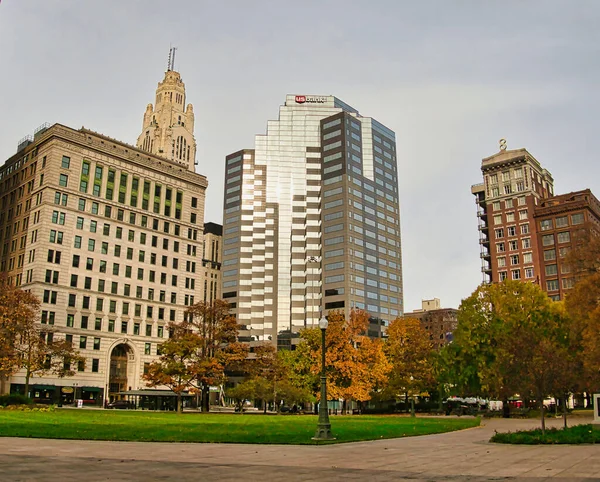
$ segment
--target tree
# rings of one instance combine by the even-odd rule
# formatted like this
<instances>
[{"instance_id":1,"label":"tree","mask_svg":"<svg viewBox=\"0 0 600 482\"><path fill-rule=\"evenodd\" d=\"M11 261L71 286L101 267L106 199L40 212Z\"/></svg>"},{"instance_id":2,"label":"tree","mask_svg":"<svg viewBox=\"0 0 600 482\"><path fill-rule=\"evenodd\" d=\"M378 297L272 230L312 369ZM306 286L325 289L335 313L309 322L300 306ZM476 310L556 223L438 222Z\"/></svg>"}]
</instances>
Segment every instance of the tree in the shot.
<instances>
[{"instance_id":1,"label":"tree","mask_svg":"<svg viewBox=\"0 0 600 482\"><path fill-rule=\"evenodd\" d=\"M456 384L469 389L477 394L498 397L506 401L508 397L516 393L537 399L541 414L541 429L545 431L544 399L574 382L579 375L570 371L571 359L565 355L576 347L576 338L570 335L571 327L559 304L552 302L544 292L535 284L507 280L502 283L481 286L468 298L460 304L458 316L458 327L454 335L454 342L443 349L447 360L453 355L456 365L454 371Z\"/></svg>"},{"instance_id":2,"label":"tree","mask_svg":"<svg viewBox=\"0 0 600 482\"><path fill-rule=\"evenodd\" d=\"M186 311L186 321L183 322L185 327L197 333L200 338L200 343L195 355L196 359L194 370L197 386L200 390L202 395L202 412L209 412L209 401L210 385L222 385L226 379L225 373L227 369L232 370L241 369L247 357L249 351L247 346L237 341L238 327L235 317L229 314L229 304L222 300L215 300L211 302L199 302L189 307Z\"/></svg>"},{"instance_id":3,"label":"tree","mask_svg":"<svg viewBox=\"0 0 600 482\"><path fill-rule=\"evenodd\" d=\"M384 347L384 351L392 367L389 376L389 381L386 391L395 398L402 393L406 398L411 397L411 415L414 416L414 397L432 386L434 382L432 358L433 354L433 346L427 331L422 328L419 320L412 318L398 318L390 323L387 331L388 337Z\"/></svg>"},{"instance_id":4,"label":"tree","mask_svg":"<svg viewBox=\"0 0 600 482\"><path fill-rule=\"evenodd\" d=\"M245 380L234 387L228 388L226 391L227 396L231 398L235 401L236 410L243 414L245 400L253 399L256 389L254 380Z\"/></svg>"},{"instance_id":5,"label":"tree","mask_svg":"<svg viewBox=\"0 0 600 482\"><path fill-rule=\"evenodd\" d=\"M4 379L21 369L25 370L25 394L29 396L29 386L31 377L51 373L61 378L74 375L73 365L80 363L85 363L85 359L66 339L57 337L57 333L54 327L38 323L39 308L40 304L38 299L32 293L24 291L8 283L3 278L0 282L0 377Z\"/></svg>"},{"instance_id":6,"label":"tree","mask_svg":"<svg viewBox=\"0 0 600 482\"><path fill-rule=\"evenodd\" d=\"M201 336L181 324L171 323L169 326L170 338L160 345L160 356L157 361L150 363L143 377L150 387L167 386L177 395L177 412L182 413L182 395L185 390L194 387L197 374L197 353L202 343Z\"/></svg>"},{"instance_id":7,"label":"tree","mask_svg":"<svg viewBox=\"0 0 600 482\"><path fill-rule=\"evenodd\" d=\"M581 339L583 367L582 379L583 383L582 389L589 393L597 391L600 386L600 345L598 341L600 337L600 235L589 228L580 231L574 239L574 247L565 260L570 266L577 280L574 287L568 291L565 300L565 308L574 325L576 333Z\"/></svg>"},{"instance_id":8,"label":"tree","mask_svg":"<svg viewBox=\"0 0 600 482\"><path fill-rule=\"evenodd\" d=\"M386 382L390 366L383 351L383 343L381 339L372 339L366 336L369 323L369 314L360 310L352 310L349 319L345 320L344 315L338 311L330 312L328 318L329 322L326 341L326 361L328 393L332 399L343 399L342 410L344 414L348 400L354 400L360 403L371 399L371 393L375 387L380 386ZM317 377L321 371L321 336L319 328L311 328L302 331L301 336L303 340L300 345L306 344L311 360L311 371Z\"/></svg>"},{"instance_id":9,"label":"tree","mask_svg":"<svg viewBox=\"0 0 600 482\"><path fill-rule=\"evenodd\" d=\"M216 300L210 303L200 302L187 308L184 322L170 324L170 339L160 345L161 355L160 359L150 365L144 378L152 386L167 385L176 393L178 398L178 411L181 411L181 394L186 389L199 390L202 396L201 401L202 412L209 412L210 385L223 385L226 379L225 369L240 369L246 360L248 352L247 346L237 342L237 324L234 317L229 315L229 304L221 300Z\"/></svg>"}]
</instances>

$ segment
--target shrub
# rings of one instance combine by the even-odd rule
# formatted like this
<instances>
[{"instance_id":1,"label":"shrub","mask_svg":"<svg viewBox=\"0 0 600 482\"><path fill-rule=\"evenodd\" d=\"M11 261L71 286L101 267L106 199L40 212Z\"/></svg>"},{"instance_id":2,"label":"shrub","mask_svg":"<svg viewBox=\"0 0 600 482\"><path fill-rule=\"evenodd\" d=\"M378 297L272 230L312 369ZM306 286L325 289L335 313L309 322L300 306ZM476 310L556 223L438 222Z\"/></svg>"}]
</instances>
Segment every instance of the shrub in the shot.
<instances>
[{"instance_id":1,"label":"shrub","mask_svg":"<svg viewBox=\"0 0 600 482\"><path fill-rule=\"evenodd\" d=\"M489 440L492 442L514 444L527 444L531 445L538 444L596 444L600 443L600 430L594 428L590 423L586 425L578 425L564 429L551 428L546 430L543 436L541 429L503 433L497 433Z\"/></svg>"},{"instance_id":2,"label":"shrub","mask_svg":"<svg viewBox=\"0 0 600 482\"><path fill-rule=\"evenodd\" d=\"M17 405L28 405L33 404L33 400L24 395L20 394L8 394L6 395L0 396L0 406Z\"/></svg>"}]
</instances>

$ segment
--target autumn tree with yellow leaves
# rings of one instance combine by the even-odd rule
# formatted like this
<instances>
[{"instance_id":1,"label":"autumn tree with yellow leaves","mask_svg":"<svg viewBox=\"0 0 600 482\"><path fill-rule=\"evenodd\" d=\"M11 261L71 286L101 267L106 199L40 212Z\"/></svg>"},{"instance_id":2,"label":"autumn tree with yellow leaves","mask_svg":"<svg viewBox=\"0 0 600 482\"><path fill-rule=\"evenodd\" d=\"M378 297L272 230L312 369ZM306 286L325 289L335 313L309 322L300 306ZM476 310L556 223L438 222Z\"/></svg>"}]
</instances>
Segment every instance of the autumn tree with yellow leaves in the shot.
<instances>
[{"instance_id":1,"label":"autumn tree with yellow leaves","mask_svg":"<svg viewBox=\"0 0 600 482\"><path fill-rule=\"evenodd\" d=\"M387 332L388 337L384 346L384 352L392 367L389 377L389 381L385 391L393 398L398 398L402 396L406 399L410 398L411 406L411 415L414 416L414 397L420 395L434 385L433 362L433 346L429 334L421 325L419 320L412 318L398 318L390 323Z\"/></svg>"},{"instance_id":2,"label":"autumn tree with yellow leaves","mask_svg":"<svg viewBox=\"0 0 600 482\"><path fill-rule=\"evenodd\" d=\"M352 310L347 321L341 311L333 311L329 313L328 318L329 323L326 334L326 369L328 394L331 399L343 399L342 412L345 413L348 401L354 400L360 404L371 399L373 391L385 385L391 366L384 353L382 339L370 339L366 334L369 326L369 314L361 310ZM312 361L311 371L315 376L321 372L321 334L319 328L311 328L301 331L302 341L298 349L307 351Z\"/></svg>"}]
</instances>

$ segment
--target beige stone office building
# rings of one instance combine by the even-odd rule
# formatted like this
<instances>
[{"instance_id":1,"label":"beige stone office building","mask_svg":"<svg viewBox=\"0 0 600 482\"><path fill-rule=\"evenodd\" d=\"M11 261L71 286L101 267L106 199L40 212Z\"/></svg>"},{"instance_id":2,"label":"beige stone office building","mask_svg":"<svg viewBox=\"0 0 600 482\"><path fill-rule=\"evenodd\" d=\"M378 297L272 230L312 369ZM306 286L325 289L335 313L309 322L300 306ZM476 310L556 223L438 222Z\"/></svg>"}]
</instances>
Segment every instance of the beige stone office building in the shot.
<instances>
[{"instance_id":1,"label":"beige stone office building","mask_svg":"<svg viewBox=\"0 0 600 482\"><path fill-rule=\"evenodd\" d=\"M69 339L85 356L87 361L72 378L60 379L48 376L31 380L34 398L67 402L82 398L86 403L99 404L123 391L145 387L142 377L145 365L156 358L158 345L168 336L167 323L182 320L186 306L203 299L206 294L206 282L218 276L216 264L208 274L205 266L204 213L207 178L194 172L195 148L192 105L185 107L185 88L178 72L168 70L156 93L156 109L149 105L144 116L142 132L135 147L84 128L77 130L58 124L43 127L20 143L17 152L0 167L0 266L13 283L33 292L42 302L41 322L53 330L51 337ZM19 373L10 380L12 391L21 389L25 378ZM219 291L209 291L210 300L220 296Z\"/></svg>"},{"instance_id":2,"label":"beige stone office building","mask_svg":"<svg viewBox=\"0 0 600 482\"><path fill-rule=\"evenodd\" d=\"M347 316L352 308L365 309L371 316L370 336L381 336L388 322L402 314L402 280L400 214L395 133L374 119L361 116L358 111L333 96L288 95L279 110L279 118L268 122L266 135L256 135L255 148L234 152L226 158L223 239L223 297L230 301L248 342L270 341L280 348L291 348L298 339L298 331L305 327L317 326L320 317L332 310L342 310Z\"/></svg>"}]
</instances>

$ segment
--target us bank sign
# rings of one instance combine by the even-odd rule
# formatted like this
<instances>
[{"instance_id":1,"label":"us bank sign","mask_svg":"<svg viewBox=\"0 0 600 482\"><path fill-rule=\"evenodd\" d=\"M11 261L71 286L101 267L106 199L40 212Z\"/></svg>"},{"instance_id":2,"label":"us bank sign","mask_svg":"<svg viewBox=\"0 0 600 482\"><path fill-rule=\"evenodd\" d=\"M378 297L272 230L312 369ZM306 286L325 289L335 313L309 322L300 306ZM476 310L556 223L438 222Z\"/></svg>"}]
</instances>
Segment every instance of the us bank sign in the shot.
<instances>
[{"instance_id":1,"label":"us bank sign","mask_svg":"<svg viewBox=\"0 0 600 482\"><path fill-rule=\"evenodd\" d=\"M328 98L329 97L323 96L314 96L296 95L295 98L295 102L299 104L309 103L318 104L323 104L327 102Z\"/></svg>"}]
</instances>

